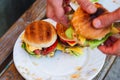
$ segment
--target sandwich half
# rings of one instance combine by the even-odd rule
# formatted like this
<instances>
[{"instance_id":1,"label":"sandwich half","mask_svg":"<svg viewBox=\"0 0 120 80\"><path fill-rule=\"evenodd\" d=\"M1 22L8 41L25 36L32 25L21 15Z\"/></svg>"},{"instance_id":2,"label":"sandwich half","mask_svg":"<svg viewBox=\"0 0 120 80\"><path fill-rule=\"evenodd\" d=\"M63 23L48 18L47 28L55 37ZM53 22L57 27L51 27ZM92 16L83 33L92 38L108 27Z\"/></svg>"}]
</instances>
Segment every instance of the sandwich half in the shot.
<instances>
[{"instance_id":1,"label":"sandwich half","mask_svg":"<svg viewBox=\"0 0 120 80\"><path fill-rule=\"evenodd\" d=\"M49 54L50 55L54 55L54 51L55 52L58 41L57 40L57 36L56 31L53 25L48 22L40 20L41 21L37 21L33 22L27 26L22 36L22 48L24 48L28 53L32 55L39 56L44 55L44 56Z\"/></svg>"}]
</instances>

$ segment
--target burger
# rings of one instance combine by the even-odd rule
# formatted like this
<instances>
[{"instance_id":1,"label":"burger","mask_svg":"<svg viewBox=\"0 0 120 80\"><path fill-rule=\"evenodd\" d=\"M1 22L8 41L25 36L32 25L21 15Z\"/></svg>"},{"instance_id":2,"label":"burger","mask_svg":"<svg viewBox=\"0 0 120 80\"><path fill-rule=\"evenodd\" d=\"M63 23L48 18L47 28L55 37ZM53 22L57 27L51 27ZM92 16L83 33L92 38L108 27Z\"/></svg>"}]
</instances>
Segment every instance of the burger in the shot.
<instances>
[{"instance_id":1,"label":"burger","mask_svg":"<svg viewBox=\"0 0 120 80\"><path fill-rule=\"evenodd\" d=\"M58 41L57 40L57 36L56 31L53 25L48 22L40 20L41 21L37 21L33 22L27 26L23 34L22 35L22 48L24 48L29 54L39 57L42 55L44 56L48 55L53 56L55 52Z\"/></svg>"},{"instance_id":2,"label":"burger","mask_svg":"<svg viewBox=\"0 0 120 80\"><path fill-rule=\"evenodd\" d=\"M84 11L79 7L75 12L71 21L72 26L76 34L77 38L78 41L80 45L87 46L91 46L89 47L94 48L98 46L107 40L107 38L115 33L117 33L120 31L112 25L114 24L114 23L110 25L105 28L97 29L93 27L92 23L93 19L94 19L102 15L105 15L109 13L103 6L97 3L95 3L95 5L97 8L97 9L96 13L92 14L89 14Z\"/></svg>"},{"instance_id":3,"label":"burger","mask_svg":"<svg viewBox=\"0 0 120 80\"><path fill-rule=\"evenodd\" d=\"M76 37L75 37L73 29L71 27L67 28L67 27L59 23L57 23L56 28L57 33L59 37L59 39L58 37L59 42L57 46L57 50L59 50L63 52L68 53L72 55L78 56L82 54L83 53L82 48L83 47L80 47L77 43ZM65 34L66 32L67 34L68 35Z\"/></svg>"},{"instance_id":4,"label":"burger","mask_svg":"<svg viewBox=\"0 0 120 80\"><path fill-rule=\"evenodd\" d=\"M100 15L104 15L109 13L103 6L97 3L95 3L95 5L97 8L97 9L96 13L92 14L89 14L83 10L79 7L73 14L71 20L70 18L70 23L68 28L63 25L59 23L58 23L56 27L58 36L59 36L61 43L65 45L69 45L69 47L68 48L74 48L74 51L71 52L75 53L75 54L80 54L81 52L79 53L78 50L78 46L80 51L80 47L88 47L88 46L93 49L94 48L95 48L106 41L108 38L110 36L114 34L119 32L119 30L112 25L114 24L112 24L105 28L99 29L94 28L92 24L93 19L99 17ZM70 50L67 49L68 53L72 51ZM76 52L77 50L77 53L74 52Z\"/></svg>"}]
</instances>

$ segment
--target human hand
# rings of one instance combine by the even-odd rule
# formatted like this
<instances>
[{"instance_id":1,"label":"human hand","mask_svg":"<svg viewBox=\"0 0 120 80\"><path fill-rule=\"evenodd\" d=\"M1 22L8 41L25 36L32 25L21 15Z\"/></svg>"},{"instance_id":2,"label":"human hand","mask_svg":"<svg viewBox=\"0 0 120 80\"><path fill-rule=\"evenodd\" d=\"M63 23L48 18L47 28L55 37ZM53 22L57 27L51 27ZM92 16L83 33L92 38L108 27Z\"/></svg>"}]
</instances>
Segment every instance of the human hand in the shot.
<instances>
[{"instance_id":1,"label":"human hand","mask_svg":"<svg viewBox=\"0 0 120 80\"><path fill-rule=\"evenodd\" d=\"M120 8L118 9L113 12L106 14L94 19L93 22L94 27L100 29L98 28L103 28L107 27L113 23L114 22L118 20L120 20ZM119 55L120 57L120 39L116 39L115 37L112 37L108 38L108 39L105 43L105 44L98 47L103 53L108 54L115 55Z\"/></svg>"},{"instance_id":2,"label":"human hand","mask_svg":"<svg viewBox=\"0 0 120 80\"><path fill-rule=\"evenodd\" d=\"M71 10L69 6L68 7L70 0L47 0L47 10L46 14L47 12L47 17L52 18L52 19L65 25L69 24L68 23L67 17L65 16L65 12L67 12ZM89 0L75 0L79 3L77 4L80 4L81 8L87 12L91 14L91 13L95 13L97 9ZM63 5L65 2L66 6Z\"/></svg>"},{"instance_id":3,"label":"human hand","mask_svg":"<svg viewBox=\"0 0 120 80\"><path fill-rule=\"evenodd\" d=\"M46 11L47 17L52 18L52 19L65 25L67 25L67 17L65 15L65 11L63 7L63 0L47 0L47 13Z\"/></svg>"},{"instance_id":4,"label":"human hand","mask_svg":"<svg viewBox=\"0 0 120 80\"><path fill-rule=\"evenodd\" d=\"M108 55L115 55L120 56L120 39L116 38L112 36L110 37L109 37L105 43L103 43L105 44L98 47L103 53L104 53Z\"/></svg>"},{"instance_id":5,"label":"human hand","mask_svg":"<svg viewBox=\"0 0 120 80\"><path fill-rule=\"evenodd\" d=\"M111 12L107 14L100 16L99 17L94 19L93 21L93 25L94 27L100 29L98 28L103 28L107 27L113 23L114 22L118 20L120 20L120 8L119 8L113 12Z\"/></svg>"}]
</instances>

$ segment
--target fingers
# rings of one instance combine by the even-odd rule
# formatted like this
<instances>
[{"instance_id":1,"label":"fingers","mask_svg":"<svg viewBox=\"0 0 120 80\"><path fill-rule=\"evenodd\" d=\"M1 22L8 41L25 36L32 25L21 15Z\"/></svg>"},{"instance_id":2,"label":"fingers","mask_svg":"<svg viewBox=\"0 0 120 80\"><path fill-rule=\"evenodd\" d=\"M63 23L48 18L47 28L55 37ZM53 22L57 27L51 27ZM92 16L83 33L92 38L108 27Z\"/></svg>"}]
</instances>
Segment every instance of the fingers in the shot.
<instances>
[{"instance_id":1,"label":"fingers","mask_svg":"<svg viewBox=\"0 0 120 80\"><path fill-rule=\"evenodd\" d=\"M110 46L102 45L98 47L103 53L110 55L119 55L120 57L120 39L118 40L117 41L113 43L114 44Z\"/></svg>"},{"instance_id":2,"label":"fingers","mask_svg":"<svg viewBox=\"0 0 120 80\"><path fill-rule=\"evenodd\" d=\"M65 12L62 6L60 8L59 6L57 7L55 7L54 12L55 12L55 16L56 16L60 23L64 24L66 27L68 23L67 17L65 16ZM59 7L59 9L57 8Z\"/></svg>"},{"instance_id":3,"label":"fingers","mask_svg":"<svg viewBox=\"0 0 120 80\"><path fill-rule=\"evenodd\" d=\"M47 12L46 13L47 17L51 18L56 21L65 25L66 27L68 25L67 18L65 15L65 12L63 8L63 0L58 0L60 1L56 0L47 0Z\"/></svg>"},{"instance_id":4,"label":"fingers","mask_svg":"<svg viewBox=\"0 0 120 80\"><path fill-rule=\"evenodd\" d=\"M115 11L108 14L103 15L93 20L93 24L95 28L102 28L107 27L113 23L115 21L120 20L120 8Z\"/></svg>"},{"instance_id":5,"label":"fingers","mask_svg":"<svg viewBox=\"0 0 120 80\"><path fill-rule=\"evenodd\" d=\"M54 14L53 13L54 10L52 8L49 4L47 4L46 9L47 9L46 12L46 16L56 21L58 21L58 20Z\"/></svg>"},{"instance_id":6,"label":"fingers","mask_svg":"<svg viewBox=\"0 0 120 80\"><path fill-rule=\"evenodd\" d=\"M86 12L91 14L96 12L97 8L88 0L76 0L83 10L87 11Z\"/></svg>"},{"instance_id":7,"label":"fingers","mask_svg":"<svg viewBox=\"0 0 120 80\"><path fill-rule=\"evenodd\" d=\"M108 47L103 45L98 47L103 53L108 54L110 55L111 53L111 55L114 54L115 50L113 47L114 46Z\"/></svg>"},{"instance_id":8,"label":"fingers","mask_svg":"<svg viewBox=\"0 0 120 80\"><path fill-rule=\"evenodd\" d=\"M51 0L47 0L46 12L46 16L58 22L58 20L54 13L53 14L54 10L52 6Z\"/></svg>"}]
</instances>

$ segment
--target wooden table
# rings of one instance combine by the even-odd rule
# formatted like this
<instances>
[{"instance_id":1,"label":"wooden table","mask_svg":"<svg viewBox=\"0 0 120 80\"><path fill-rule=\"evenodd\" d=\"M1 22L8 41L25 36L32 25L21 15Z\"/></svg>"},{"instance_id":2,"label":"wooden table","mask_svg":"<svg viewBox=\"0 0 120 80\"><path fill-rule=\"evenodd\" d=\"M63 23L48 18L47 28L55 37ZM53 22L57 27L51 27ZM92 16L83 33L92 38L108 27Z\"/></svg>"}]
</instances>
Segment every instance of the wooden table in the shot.
<instances>
[{"instance_id":1,"label":"wooden table","mask_svg":"<svg viewBox=\"0 0 120 80\"><path fill-rule=\"evenodd\" d=\"M45 12L46 4L46 0L36 0L34 4L15 22L13 26L11 26L11 27L3 36L0 40L0 80L24 80L22 76L18 73L15 67L12 56L13 56L12 53L15 42L22 31L25 29L26 25L33 21L43 19L45 16L46 10ZM109 71L111 67L114 63L114 62L117 57L113 56L107 56L105 63L101 71L100 72L93 80L101 80L105 79L105 78Z\"/></svg>"}]
</instances>

